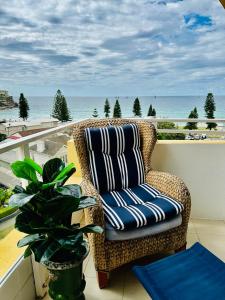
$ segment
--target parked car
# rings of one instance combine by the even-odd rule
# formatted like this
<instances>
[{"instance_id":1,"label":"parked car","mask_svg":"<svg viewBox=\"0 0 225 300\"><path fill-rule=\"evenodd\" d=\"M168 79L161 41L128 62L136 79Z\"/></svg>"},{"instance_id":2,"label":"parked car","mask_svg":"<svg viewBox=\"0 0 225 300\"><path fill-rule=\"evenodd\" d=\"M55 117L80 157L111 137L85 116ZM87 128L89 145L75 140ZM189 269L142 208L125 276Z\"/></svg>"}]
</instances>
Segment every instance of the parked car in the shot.
<instances>
[{"instance_id":1,"label":"parked car","mask_svg":"<svg viewBox=\"0 0 225 300\"><path fill-rule=\"evenodd\" d=\"M199 134L193 134L189 133L191 134L186 135L185 140L203 140L207 138L207 135L205 134L197 135Z\"/></svg>"},{"instance_id":2,"label":"parked car","mask_svg":"<svg viewBox=\"0 0 225 300\"><path fill-rule=\"evenodd\" d=\"M207 135L206 134L202 134L201 137L202 141L204 139L207 139Z\"/></svg>"},{"instance_id":3,"label":"parked car","mask_svg":"<svg viewBox=\"0 0 225 300\"><path fill-rule=\"evenodd\" d=\"M186 134L185 140L194 140L194 136L192 134L188 134L187 136Z\"/></svg>"}]
</instances>

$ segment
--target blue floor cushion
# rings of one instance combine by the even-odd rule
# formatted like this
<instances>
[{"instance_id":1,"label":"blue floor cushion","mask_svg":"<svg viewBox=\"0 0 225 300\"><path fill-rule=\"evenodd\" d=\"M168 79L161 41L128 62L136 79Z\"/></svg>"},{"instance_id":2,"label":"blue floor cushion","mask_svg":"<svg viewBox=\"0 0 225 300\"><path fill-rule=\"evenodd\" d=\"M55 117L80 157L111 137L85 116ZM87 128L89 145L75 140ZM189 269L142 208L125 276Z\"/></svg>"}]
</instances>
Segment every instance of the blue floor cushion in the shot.
<instances>
[{"instance_id":1,"label":"blue floor cushion","mask_svg":"<svg viewBox=\"0 0 225 300\"><path fill-rule=\"evenodd\" d=\"M122 189L118 191L113 191L102 193L100 195L102 201L105 218L107 222L111 224L111 226L117 230L128 230L142 227L154 224L163 221L171 219L181 213L184 209L183 204L159 192L159 191L148 184L144 183L130 188Z\"/></svg>"},{"instance_id":2,"label":"blue floor cushion","mask_svg":"<svg viewBox=\"0 0 225 300\"><path fill-rule=\"evenodd\" d=\"M145 266L137 266L133 267L133 271L153 300L225 300L225 263L218 258L200 244L197 243L189 249L163 259Z\"/></svg>"}]
</instances>

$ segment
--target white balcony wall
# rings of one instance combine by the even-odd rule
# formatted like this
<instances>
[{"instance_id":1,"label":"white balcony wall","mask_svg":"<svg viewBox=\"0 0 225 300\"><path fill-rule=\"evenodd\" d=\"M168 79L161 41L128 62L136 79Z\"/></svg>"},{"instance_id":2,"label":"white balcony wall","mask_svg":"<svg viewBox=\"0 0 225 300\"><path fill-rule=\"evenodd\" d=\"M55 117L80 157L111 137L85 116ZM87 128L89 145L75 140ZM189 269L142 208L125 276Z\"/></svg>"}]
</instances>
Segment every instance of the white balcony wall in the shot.
<instances>
[{"instance_id":1,"label":"white balcony wall","mask_svg":"<svg viewBox=\"0 0 225 300\"><path fill-rule=\"evenodd\" d=\"M3 300L34 300L36 299L35 290L34 280L33 276L33 272L30 258L26 258L25 260L23 259L18 261L18 262L13 268L7 277L3 281L0 285L0 299Z\"/></svg>"},{"instance_id":2,"label":"white balcony wall","mask_svg":"<svg viewBox=\"0 0 225 300\"><path fill-rule=\"evenodd\" d=\"M152 160L152 167L157 170L169 172L178 176L184 180L190 191L192 199L192 210L191 214L193 218L198 218L216 220L225 220L225 141L158 141L154 150Z\"/></svg>"}]
</instances>

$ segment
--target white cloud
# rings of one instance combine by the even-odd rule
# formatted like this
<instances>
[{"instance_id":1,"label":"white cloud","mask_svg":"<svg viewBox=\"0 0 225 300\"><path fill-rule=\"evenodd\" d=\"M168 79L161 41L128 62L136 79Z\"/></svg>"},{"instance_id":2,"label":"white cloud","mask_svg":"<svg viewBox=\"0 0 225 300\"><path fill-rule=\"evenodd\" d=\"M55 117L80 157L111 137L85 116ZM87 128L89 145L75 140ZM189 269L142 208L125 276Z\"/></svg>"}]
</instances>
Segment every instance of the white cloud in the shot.
<instances>
[{"instance_id":1,"label":"white cloud","mask_svg":"<svg viewBox=\"0 0 225 300\"><path fill-rule=\"evenodd\" d=\"M16 0L10 1L2 0L0 11L0 59L1 67L4 71L0 79L0 86L17 92L21 89L29 90L34 86L33 93L39 94L38 84L43 88L41 95L50 87L57 89L59 84L70 89L74 85L74 94L79 94L79 90L84 94L108 94L113 90L116 94L125 93L136 94L136 90L141 90L143 94L149 94L149 89L154 94L180 93L180 89L183 83L185 94L198 93L196 81L199 82L199 90L207 90L208 86L217 88L219 82L224 79L223 72L225 65L223 49L225 48L225 24L224 11L218 1L204 0L206 1L192 0L177 1L173 0L162 1L146 0L84 0L70 0L28 1ZM194 21L190 20L189 29L183 17L192 14L208 17L212 20L212 26L203 26L199 24L194 29L190 26Z\"/></svg>"}]
</instances>

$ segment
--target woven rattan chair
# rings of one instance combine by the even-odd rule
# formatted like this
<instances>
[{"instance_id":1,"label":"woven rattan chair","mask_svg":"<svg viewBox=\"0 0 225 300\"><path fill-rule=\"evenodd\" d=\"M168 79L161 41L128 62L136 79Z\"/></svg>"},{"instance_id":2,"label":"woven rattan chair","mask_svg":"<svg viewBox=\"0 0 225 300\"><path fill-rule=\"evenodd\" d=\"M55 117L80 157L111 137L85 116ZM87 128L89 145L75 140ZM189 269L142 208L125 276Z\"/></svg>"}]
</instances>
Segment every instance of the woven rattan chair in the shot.
<instances>
[{"instance_id":1,"label":"woven rattan chair","mask_svg":"<svg viewBox=\"0 0 225 300\"><path fill-rule=\"evenodd\" d=\"M90 234L89 239L90 245L94 260L95 268L97 272L100 289L106 287L108 283L109 272L123 265L140 258L162 252L174 250L179 251L186 248L186 240L187 228L190 214L191 204L190 195L188 190L182 180L175 176L167 173L152 170L151 165L151 156L157 139L154 125L149 121L121 119L100 119L92 120L82 121L75 125L73 133L75 145L81 167L82 177L82 189L85 194L96 197L97 203L94 207L85 209L85 221L87 224L92 223L102 226L104 228L105 223L101 201L98 192L93 185L91 181L91 177L89 169L89 164L84 132L85 128L96 127L103 127L109 125L123 125L132 123L136 123L139 129L141 141L141 150L144 162L146 182L165 194L183 203L184 207L182 214L182 224L175 228L162 233L138 239L122 241L107 241L104 234Z\"/></svg>"}]
</instances>

